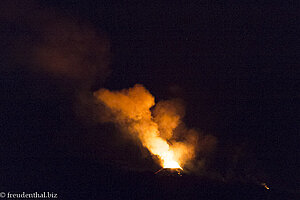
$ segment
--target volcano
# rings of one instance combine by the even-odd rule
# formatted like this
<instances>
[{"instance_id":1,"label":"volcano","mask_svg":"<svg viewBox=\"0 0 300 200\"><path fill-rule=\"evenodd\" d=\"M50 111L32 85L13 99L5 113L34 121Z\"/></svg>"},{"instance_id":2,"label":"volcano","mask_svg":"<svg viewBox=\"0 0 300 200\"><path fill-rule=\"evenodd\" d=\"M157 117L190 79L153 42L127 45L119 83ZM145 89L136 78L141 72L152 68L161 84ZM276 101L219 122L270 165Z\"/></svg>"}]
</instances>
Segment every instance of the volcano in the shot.
<instances>
[{"instance_id":1,"label":"volcano","mask_svg":"<svg viewBox=\"0 0 300 200\"><path fill-rule=\"evenodd\" d=\"M183 170L180 168L162 168L156 172L154 173L158 176L182 176L183 174Z\"/></svg>"}]
</instances>

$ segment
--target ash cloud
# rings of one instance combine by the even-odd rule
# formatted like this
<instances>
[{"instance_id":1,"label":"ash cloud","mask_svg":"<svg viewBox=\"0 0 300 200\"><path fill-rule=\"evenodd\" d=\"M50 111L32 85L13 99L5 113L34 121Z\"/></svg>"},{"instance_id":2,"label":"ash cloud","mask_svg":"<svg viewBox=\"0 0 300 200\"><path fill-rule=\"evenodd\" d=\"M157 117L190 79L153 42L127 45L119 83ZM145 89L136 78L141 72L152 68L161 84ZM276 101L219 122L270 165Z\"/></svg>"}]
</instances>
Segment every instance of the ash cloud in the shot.
<instances>
[{"instance_id":1,"label":"ash cloud","mask_svg":"<svg viewBox=\"0 0 300 200\"><path fill-rule=\"evenodd\" d=\"M161 101L155 105L154 97L141 85L138 84L131 88L118 91L110 91L106 89L101 89L94 94L99 103L105 107L105 114L101 117L102 122L113 122L125 132L137 139L138 143L141 143L143 147L147 149L155 156L159 158L161 166L167 168L171 166L173 168L179 165L188 170L195 171L203 169L204 165L200 166L196 163L199 155L202 162L205 162L206 156L213 151L216 145L216 138L212 136L198 133L196 130L187 128L184 124L182 120L184 113L184 106L178 99L176 100ZM201 151L201 155L197 154Z\"/></svg>"},{"instance_id":2,"label":"ash cloud","mask_svg":"<svg viewBox=\"0 0 300 200\"><path fill-rule=\"evenodd\" d=\"M81 139L87 137L82 129L92 130L91 126L83 124L88 121L93 121L92 113L95 106L92 94L92 88L95 84L101 85L110 72L109 66L110 50L109 40L106 35L87 21L68 12L43 4L39 1L0 1L0 25L2 30L0 34L1 52L1 78L6 83L3 94L12 105L6 106L7 114L12 120L11 124L18 122L17 127L22 127L23 133L13 132L19 137L33 138L34 131L27 127L31 126L46 137L50 136L57 148L62 148L67 152L75 149L83 155L91 154L86 146L87 142Z\"/></svg>"},{"instance_id":3,"label":"ash cloud","mask_svg":"<svg viewBox=\"0 0 300 200\"><path fill-rule=\"evenodd\" d=\"M34 47L33 54L34 61L38 67L52 75L74 80L88 84L95 79L96 75L101 74L104 78L108 70L108 62L109 42L104 36L98 36L96 32L91 28L85 25L79 24L67 18L63 18L61 19L49 22L49 24L43 28L42 33L41 41Z\"/></svg>"},{"instance_id":4,"label":"ash cloud","mask_svg":"<svg viewBox=\"0 0 300 200\"><path fill-rule=\"evenodd\" d=\"M92 87L95 85L101 85L105 79L110 73L109 63L110 57L110 46L108 37L100 30L95 28L92 24L85 20L63 11L56 8L44 6L38 1L1 1L1 5L0 20L2 21L4 37L6 41L3 41L5 53L8 64L3 66L5 71L9 71L11 66L23 67L22 71L26 71L41 80L46 79L56 87L64 94L57 94L71 100L70 104L83 121L93 121L92 115L87 113L93 113L94 104L92 94ZM42 84L38 88L43 86Z\"/></svg>"},{"instance_id":5,"label":"ash cloud","mask_svg":"<svg viewBox=\"0 0 300 200\"><path fill-rule=\"evenodd\" d=\"M25 64L35 71L42 73L46 73L56 79L63 79L77 85L76 86L89 88L95 80L104 80L109 73L109 60L110 48L109 41L105 34L93 27L89 22L73 16L56 9L50 7L46 8L35 1L26 1L26 3L19 1L1 1L3 11L0 13L0 20L10 28L15 30L15 34L9 42L13 53L17 62L21 64Z\"/></svg>"}]
</instances>

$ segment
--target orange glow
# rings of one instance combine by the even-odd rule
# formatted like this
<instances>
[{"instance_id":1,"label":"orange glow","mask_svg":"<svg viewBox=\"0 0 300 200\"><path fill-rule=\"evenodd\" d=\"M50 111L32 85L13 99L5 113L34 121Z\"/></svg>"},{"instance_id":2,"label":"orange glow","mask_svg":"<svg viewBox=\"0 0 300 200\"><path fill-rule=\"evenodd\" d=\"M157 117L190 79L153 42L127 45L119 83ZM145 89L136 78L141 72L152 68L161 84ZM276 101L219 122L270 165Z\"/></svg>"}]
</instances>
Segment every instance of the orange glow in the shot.
<instances>
[{"instance_id":1,"label":"orange glow","mask_svg":"<svg viewBox=\"0 0 300 200\"><path fill-rule=\"evenodd\" d=\"M190 142L185 141L178 142L172 138L173 136L173 131L180 122L180 115L176 111L179 109L169 102L168 103L160 103L155 107L154 97L141 85L135 85L134 87L127 90L117 91L110 91L106 89L101 89L94 93L95 97L107 107L114 117L110 120L119 125L127 132L137 137L144 147L148 149L151 153L159 158L160 164L163 168L182 168L186 162L190 160L194 157L195 145ZM150 108L154 107L154 109L154 118L150 109ZM172 139L172 143L168 142Z\"/></svg>"},{"instance_id":2,"label":"orange glow","mask_svg":"<svg viewBox=\"0 0 300 200\"><path fill-rule=\"evenodd\" d=\"M265 184L267 183L261 183L262 187L263 185L267 190L271 189Z\"/></svg>"}]
</instances>

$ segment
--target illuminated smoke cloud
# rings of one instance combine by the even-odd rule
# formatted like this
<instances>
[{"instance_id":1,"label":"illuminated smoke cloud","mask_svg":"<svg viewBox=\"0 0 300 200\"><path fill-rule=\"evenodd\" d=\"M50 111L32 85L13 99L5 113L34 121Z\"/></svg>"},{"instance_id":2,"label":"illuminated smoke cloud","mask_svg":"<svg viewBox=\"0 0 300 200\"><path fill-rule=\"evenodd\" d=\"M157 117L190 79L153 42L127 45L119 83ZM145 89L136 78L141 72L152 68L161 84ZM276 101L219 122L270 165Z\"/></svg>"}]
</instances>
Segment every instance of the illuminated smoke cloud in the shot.
<instances>
[{"instance_id":1,"label":"illuminated smoke cloud","mask_svg":"<svg viewBox=\"0 0 300 200\"><path fill-rule=\"evenodd\" d=\"M60 10L49 7L46 8L35 1L26 1L26 3L21 1L1 1L0 5L3 4L0 14L0 19L6 23L10 24L15 27L21 34L11 37L10 46L15 47L10 50L14 52L15 62L31 67L31 70L46 73L55 78L64 79L80 85L80 87L90 87L94 80L102 81L108 74L109 70L108 66L110 50L109 41L105 35L101 31L96 29L92 24L68 14L60 12Z\"/></svg>"},{"instance_id":2,"label":"illuminated smoke cloud","mask_svg":"<svg viewBox=\"0 0 300 200\"><path fill-rule=\"evenodd\" d=\"M160 159L161 166L165 168L175 168L184 167L195 158L197 152L199 141L197 132L193 130L185 130L175 137L174 131L181 122L181 116L184 112L182 106L177 102L167 101L159 102L156 107L154 97L141 85L137 84L132 88L119 91L110 91L106 89L101 89L94 93L95 97L108 108L108 111L114 116L104 120L113 122L119 125L122 129L138 139L142 144L146 148L154 155ZM151 107L155 107L153 113L151 111ZM214 141L209 144L214 145Z\"/></svg>"},{"instance_id":3,"label":"illuminated smoke cloud","mask_svg":"<svg viewBox=\"0 0 300 200\"><path fill-rule=\"evenodd\" d=\"M105 75L108 69L108 59L109 45L108 41L105 37L97 35L97 33L91 28L86 25L77 24L71 20L62 18L54 22L50 22L42 31L41 42L36 45L33 52L34 60L38 67L53 75L62 77L74 80L88 82L93 80L97 74Z\"/></svg>"}]
</instances>

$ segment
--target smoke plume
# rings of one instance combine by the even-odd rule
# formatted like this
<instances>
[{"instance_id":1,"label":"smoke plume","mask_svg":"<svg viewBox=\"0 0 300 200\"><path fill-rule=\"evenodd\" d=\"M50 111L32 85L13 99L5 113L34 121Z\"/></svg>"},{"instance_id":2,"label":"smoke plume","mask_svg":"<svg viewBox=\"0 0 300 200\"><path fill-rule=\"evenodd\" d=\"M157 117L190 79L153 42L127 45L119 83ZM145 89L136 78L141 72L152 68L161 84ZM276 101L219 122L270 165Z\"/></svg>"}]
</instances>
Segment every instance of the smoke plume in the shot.
<instances>
[{"instance_id":1,"label":"smoke plume","mask_svg":"<svg viewBox=\"0 0 300 200\"><path fill-rule=\"evenodd\" d=\"M24 2L18 1L1 1L3 10L0 15L0 20L8 27L14 30L15 34L8 43L14 56L15 62L27 66L33 71L40 73L45 73L54 79L66 81L71 85L76 85L76 87L84 87L89 88L95 80L99 81L104 79L108 74L109 70L108 65L110 48L108 39L100 30L95 28L92 24L69 13L68 14L58 9L47 7L40 2L36 1L28 1Z\"/></svg>"},{"instance_id":2,"label":"smoke plume","mask_svg":"<svg viewBox=\"0 0 300 200\"><path fill-rule=\"evenodd\" d=\"M62 18L55 22L51 22L46 26L42 30L41 42L36 45L33 52L34 60L37 66L49 73L49 74L83 82L86 84L94 80L96 75L99 74L106 75L108 67L108 59L109 45L108 41L104 36L100 36L90 27L85 24L83 25L66 18L67 19Z\"/></svg>"},{"instance_id":3,"label":"smoke plume","mask_svg":"<svg viewBox=\"0 0 300 200\"><path fill-rule=\"evenodd\" d=\"M106 89L101 89L94 94L98 101L105 105L111 115L104 120L113 122L120 126L122 130L130 134L141 142L143 146L149 150L151 154L159 158L161 166L165 168L173 168L184 167L191 163L195 157L199 148L198 146L201 142L196 131L185 129L180 133L175 135L175 130L179 125L184 126L181 120L184 112L183 106L177 101L165 101L159 102L155 107L155 101L153 95L141 85L137 84L132 88L126 89L119 91L110 91ZM209 144L214 146L215 142L214 141ZM203 143L205 139L201 138ZM153 111L150 110L154 107Z\"/></svg>"}]
</instances>

